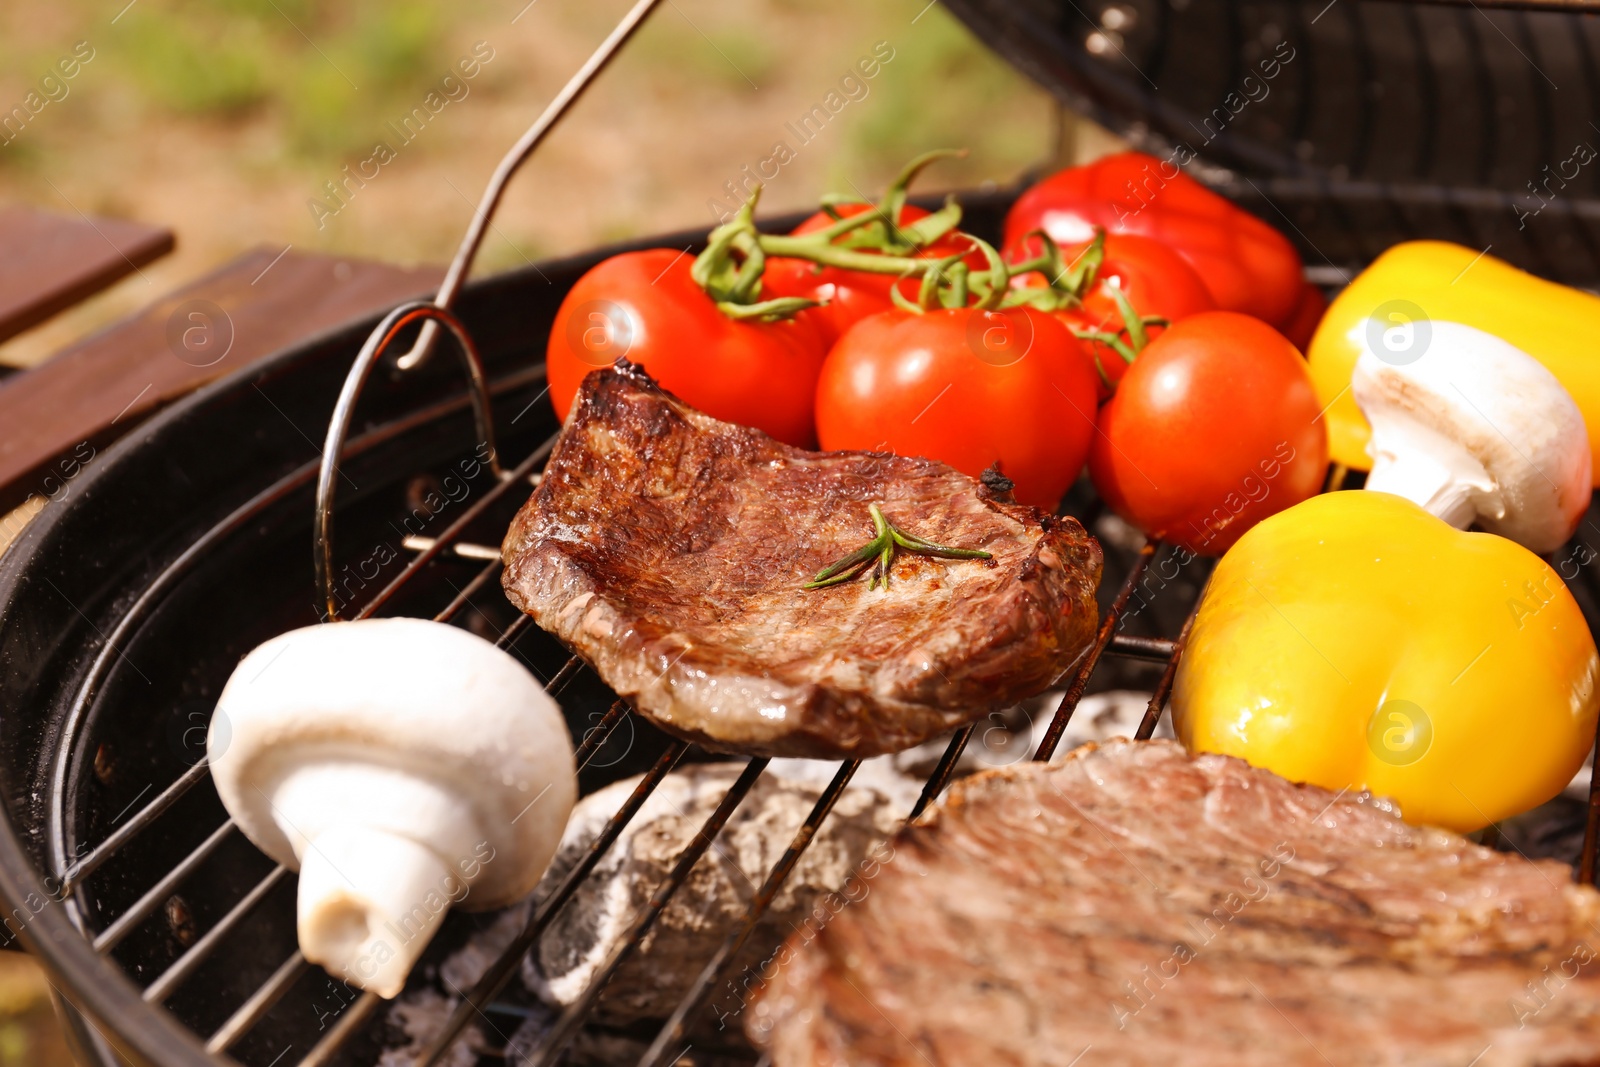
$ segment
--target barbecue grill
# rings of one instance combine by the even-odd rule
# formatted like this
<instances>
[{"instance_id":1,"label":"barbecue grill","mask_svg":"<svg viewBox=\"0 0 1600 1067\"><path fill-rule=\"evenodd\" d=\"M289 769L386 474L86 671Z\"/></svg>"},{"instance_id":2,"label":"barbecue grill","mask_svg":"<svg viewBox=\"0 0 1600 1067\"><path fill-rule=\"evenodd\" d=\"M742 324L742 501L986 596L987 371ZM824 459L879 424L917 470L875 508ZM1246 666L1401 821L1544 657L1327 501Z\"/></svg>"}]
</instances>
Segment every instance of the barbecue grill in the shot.
<instances>
[{"instance_id":1,"label":"barbecue grill","mask_svg":"<svg viewBox=\"0 0 1600 1067\"><path fill-rule=\"evenodd\" d=\"M310 966L295 948L293 873L263 857L239 833L208 783L204 740L217 695L237 659L263 639L319 618L409 614L461 624L515 651L560 699L574 733L583 793L631 773L645 776L583 861L534 904L519 934L457 1002L418 1063L444 1062L471 1029L499 1053L519 1011L510 988L522 959L656 784L678 764L711 756L657 732L499 594L497 543L550 453L557 427L544 399L543 342L563 295L583 272L624 245L464 285L467 270L508 179L656 4L641 0L499 167L437 299L313 339L195 393L108 450L0 561L0 770L7 810L0 832L0 886L12 929L51 972L85 1062L177 1065L373 1063L386 1040L383 1004ZM1600 143L1595 110L1600 22L1583 2L1420 6L1360 0L1267 3L1143 0L1082 8L1069 0L947 0L972 29L1068 103L1161 157L1188 143L1199 151L1194 173L1283 229L1300 247L1314 279L1334 285L1391 242L1420 235L1460 240L1574 285L1600 283L1600 164L1543 195L1525 189L1582 142ZM1207 564L1110 537L1098 640L1071 673L1033 758L1050 758L1089 688L1132 683L1154 689L1138 735L1151 736L1166 703ZM641 1063L697 1062L688 1036L746 938L858 767L842 762L799 832L674 1015L656 1028ZM754 758L631 925L621 953L633 952L766 766ZM619 954L521 1062L555 1063L585 1030ZM453 913L412 976L414 985L492 918ZM993 240L1016 190L965 197L965 228ZM940 793L975 732L958 730L926 781L913 816ZM1591 795L1579 875L1592 881L1600 801ZM1592 624L1600 617L1600 587L1587 567L1574 591ZM1094 529L1102 508L1081 485L1063 506ZM692 246L704 234L658 236L625 247ZM506 466L462 465L487 442ZM1262 83L1258 62L1277 53L1279 74Z\"/></svg>"}]
</instances>

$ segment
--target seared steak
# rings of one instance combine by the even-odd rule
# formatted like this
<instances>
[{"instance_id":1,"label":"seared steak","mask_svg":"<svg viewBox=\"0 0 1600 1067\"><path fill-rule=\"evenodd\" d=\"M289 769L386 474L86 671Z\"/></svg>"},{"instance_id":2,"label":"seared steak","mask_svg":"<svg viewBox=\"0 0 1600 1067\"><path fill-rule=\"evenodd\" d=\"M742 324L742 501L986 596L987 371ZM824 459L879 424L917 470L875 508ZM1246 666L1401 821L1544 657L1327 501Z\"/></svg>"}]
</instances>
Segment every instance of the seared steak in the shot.
<instances>
[{"instance_id":1,"label":"seared steak","mask_svg":"<svg viewBox=\"0 0 1600 1067\"><path fill-rule=\"evenodd\" d=\"M537 491L516 517L503 544L505 590L511 601L589 660L612 688L667 731L717 750L777 756L854 757L900 750L1045 689L1092 640L1102 558L1098 545L1074 519L1053 519L1013 501L1003 478L980 483L937 461L867 452L813 453L789 447L757 431L711 419L663 391L637 367L620 364L588 375ZM866 578L818 589L803 588L818 571L873 539L872 504L896 526L917 538L990 553L991 559L939 559L903 552L894 559L888 588L870 589Z\"/></svg>"},{"instance_id":2,"label":"seared steak","mask_svg":"<svg viewBox=\"0 0 1600 1067\"><path fill-rule=\"evenodd\" d=\"M1086 746L1054 765L1029 764L965 779L928 816L892 839L893 857L877 871L866 894L812 939L792 937L746 1028L772 1050L775 1067L987 1065L1149 1064L1468 1066L1600 1064L1600 896L1573 883L1565 866L1491 851L1445 831L1411 827L1377 804L1284 780L1226 756L1189 757L1174 741Z\"/></svg>"}]
</instances>

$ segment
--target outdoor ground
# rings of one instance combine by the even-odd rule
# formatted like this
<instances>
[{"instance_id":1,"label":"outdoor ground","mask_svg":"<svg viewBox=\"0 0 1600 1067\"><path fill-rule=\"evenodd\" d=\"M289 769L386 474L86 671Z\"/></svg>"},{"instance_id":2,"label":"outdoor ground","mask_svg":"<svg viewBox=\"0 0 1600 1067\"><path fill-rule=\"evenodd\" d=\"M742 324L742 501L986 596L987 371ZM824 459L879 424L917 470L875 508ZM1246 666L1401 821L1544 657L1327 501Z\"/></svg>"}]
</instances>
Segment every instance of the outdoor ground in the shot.
<instances>
[{"instance_id":1,"label":"outdoor ground","mask_svg":"<svg viewBox=\"0 0 1600 1067\"><path fill-rule=\"evenodd\" d=\"M0 362L31 364L106 321L257 244L408 261L447 261L494 164L628 6L620 0L347 0L24 0L0 6L0 113L6 113L76 48L83 57L75 77L47 87L56 95L0 152L0 200L173 225L179 252L125 281L107 296L0 348ZM1008 180L1055 150L1056 118L1053 101L988 51L937 3L917 0L668 0L514 182L479 265L489 271L623 237L712 222L710 201L728 202L724 184L772 157L779 141L793 153L763 195L771 209L810 206L823 191L876 192L907 158L932 146L966 147L970 156L929 173L928 187ZM807 143L790 128L874 54L882 60L876 76L840 92L846 106ZM477 75L443 86L444 107L406 143L395 131L463 59ZM344 179L370 159L364 184Z\"/></svg>"},{"instance_id":2,"label":"outdoor ground","mask_svg":"<svg viewBox=\"0 0 1600 1067\"><path fill-rule=\"evenodd\" d=\"M257 244L412 262L449 260L494 164L627 8L621 0L10 0L0 6L0 115L36 90L49 101L22 129L0 133L0 202L166 224L178 232L178 251L79 308L0 347L0 362L27 365ZM971 155L929 173L928 189L1007 181L1057 152L1057 113L1048 97L983 48L934 0L668 0L513 184L478 267L490 271L620 238L712 223L714 202L730 204L724 187L787 146L789 159L768 184L763 203L773 210L809 206L825 191L876 193L906 159L933 146L966 147ZM52 1023L44 979L26 958L0 952L0 1067L56 1067L68 1062ZM835 90L846 104L805 142L790 128ZM432 91L449 101L418 130L395 132ZM378 175L331 198L327 185L376 157ZM1076 126L1078 154L1097 154L1105 136ZM878 61L874 77L840 84L861 60ZM74 77L45 80L65 58Z\"/></svg>"}]
</instances>

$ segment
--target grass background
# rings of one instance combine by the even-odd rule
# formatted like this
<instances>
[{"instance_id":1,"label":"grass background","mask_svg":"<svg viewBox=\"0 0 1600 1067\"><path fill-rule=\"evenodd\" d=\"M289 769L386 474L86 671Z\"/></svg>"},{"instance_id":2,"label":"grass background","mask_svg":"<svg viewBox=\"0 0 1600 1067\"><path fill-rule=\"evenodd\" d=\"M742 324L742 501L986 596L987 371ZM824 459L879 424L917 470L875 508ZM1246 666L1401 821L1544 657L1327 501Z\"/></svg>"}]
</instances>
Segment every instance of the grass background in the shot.
<instances>
[{"instance_id":1,"label":"grass background","mask_svg":"<svg viewBox=\"0 0 1600 1067\"><path fill-rule=\"evenodd\" d=\"M49 103L0 155L0 200L172 225L179 236L179 253L56 322L0 347L0 362L31 364L91 329L255 245L413 262L449 259L495 162L626 10L623 0L343 0L22 0L0 5L0 114L8 111L81 40L95 50L61 101ZM942 164L923 179L927 188L1005 181L1056 150L1057 111L1052 100L976 41L941 5L923 0L667 0L514 183L479 259L482 272L627 236L711 223L707 202L784 138L797 153L763 195L770 210L807 206L826 191L877 191L908 157L933 146L968 147L968 160ZM880 41L895 55L814 141L801 146L784 128L816 105ZM460 102L449 103L413 142L402 146L390 131L479 42L494 52ZM308 205L384 139L398 155L321 226Z\"/></svg>"}]
</instances>

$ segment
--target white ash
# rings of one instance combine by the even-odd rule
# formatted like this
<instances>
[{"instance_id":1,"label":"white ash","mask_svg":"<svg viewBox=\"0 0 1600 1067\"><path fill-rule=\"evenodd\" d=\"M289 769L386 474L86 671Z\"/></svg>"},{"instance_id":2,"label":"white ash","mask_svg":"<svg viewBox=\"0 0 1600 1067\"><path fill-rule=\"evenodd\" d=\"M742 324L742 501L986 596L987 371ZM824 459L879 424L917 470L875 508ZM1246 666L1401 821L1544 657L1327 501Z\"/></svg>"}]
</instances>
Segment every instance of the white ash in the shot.
<instances>
[{"instance_id":1,"label":"white ash","mask_svg":"<svg viewBox=\"0 0 1600 1067\"><path fill-rule=\"evenodd\" d=\"M404 1046L386 1048L380 1056L379 1067L412 1067L431 1038L442 1030L459 998L445 996L429 986L404 993L388 1010L388 1021L406 1035L407 1042ZM473 1067L485 1050L475 1032L470 1032L439 1060L440 1067Z\"/></svg>"},{"instance_id":2,"label":"white ash","mask_svg":"<svg viewBox=\"0 0 1600 1067\"><path fill-rule=\"evenodd\" d=\"M470 934L463 945L440 963L436 973L440 989L431 983L405 992L389 1007L388 1021L406 1035L406 1045L384 1050L378 1067L411 1067L427 1044L440 1033L457 1004L524 927L531 909L528 900L501 911L492 923ZM469 1024L465 1033L440 1062L443 1067L472 1067L483 1054L496 1055L505 1041L503 1033L482 1034L481 1019Z\"/></svg>"},{"instance_id":3,"label":"white ash","mask_svg":"<svg viewBox=\"0 0 1600 1067\"><path fill-rule=\"evenodd\" d=\"M619 969L599 1004L596 1019L613 1025L668 1016L735 923L808 814L838 763L778 760L758 781L661 915L649 936ZM524 978L532 991L562 1005L574 1002L582 993L743 768L738 762L692 765L666 777L547 930L536 956L525 961ZM765 960L825 893L842 888L870 848L894 831L920 791L920 783L900 778L885 761L869 761L841 796L828 820L796 865L728 974L735 976ZM541 894L577 862L636 785L635 778L605 788L578 803Z\"/></svg>"},{"instance_id":4,"label":"white ash","mask_svg":"<svg viewBox=\"0 0 1600 1067\"><path fill-rule=\"evenodd\" d=\"M955 768L954 778L979 771L1016 764L1031 758L1055 714L1063 693L1054 690L979 721ZM1132 738L1139 728L1152 694L1133 690L1113 690L1088 695L1081 699L1055 752L1058 758L1087 742L1102 743L1114 737ZM948 736L888 757L902 774L923 780L931 773L948 746ZM1153 736L1157 738L1173 738L1169 715L1163 713Z\"/></svg>"}]
</instances>

